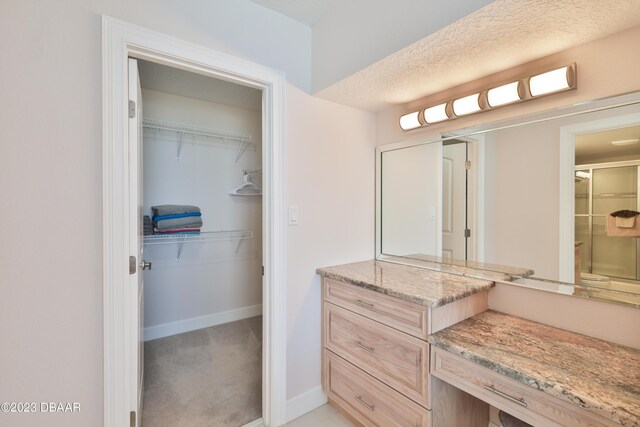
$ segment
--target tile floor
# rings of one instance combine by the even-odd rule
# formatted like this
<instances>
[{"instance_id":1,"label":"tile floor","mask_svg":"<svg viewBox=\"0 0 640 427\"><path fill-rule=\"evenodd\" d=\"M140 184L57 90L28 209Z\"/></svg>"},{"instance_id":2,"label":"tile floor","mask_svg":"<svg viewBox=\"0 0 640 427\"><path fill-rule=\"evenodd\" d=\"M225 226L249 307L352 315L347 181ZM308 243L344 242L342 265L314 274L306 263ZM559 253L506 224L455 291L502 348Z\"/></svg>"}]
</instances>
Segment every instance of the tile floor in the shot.
<instances>
[{"instance_id":1,"label":"tile floor","mask_svg":"<svg viewBox=\"0 0 640 427\"><path fill-rule=\"evenodd\" d=\"M338 412L338 411L328 404L326 404L286 424L287 427L352 427L356 426Z\"/></svg>"}]
</instances>

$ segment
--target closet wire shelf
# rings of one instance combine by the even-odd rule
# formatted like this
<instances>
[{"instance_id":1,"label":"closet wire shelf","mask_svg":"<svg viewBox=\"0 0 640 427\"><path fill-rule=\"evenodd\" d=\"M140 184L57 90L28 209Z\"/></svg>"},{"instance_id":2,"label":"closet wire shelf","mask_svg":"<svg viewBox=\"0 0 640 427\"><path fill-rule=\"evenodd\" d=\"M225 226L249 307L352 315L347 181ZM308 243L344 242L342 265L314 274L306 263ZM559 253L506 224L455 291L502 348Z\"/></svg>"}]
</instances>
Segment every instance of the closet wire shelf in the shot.
<instances>
[{"instance_id":1,"label":"closet wire shelf","mask_svg":"<svg viewBox=\"0 0 640 427\"><path fill-rule=\"evenodd\" d=\"M174 122L150 118L143 118L143 127L157 132L168 131L177 133L179 139L178 144L177 158L179 161L185 135L189 135L193 137L201 136L215 139L224 143L238 144L238 153L236 159L236 163L244 152L252 145L251 140L252 138L250 134L223 130L219 130L203 127L196 126L184 123Z\"/></svg>"},{"instance_id":2,"label":"closet wire shelf","mask_svg":"<svg viewBox=\"0 0 640 427\"><path fill-rule=\"evenodd\" d=\"M163 234L161 235L157 234L144 236L144 243L148 245L170 244L183 242L186 243L193 243L226 240L243 240L249 238L253 238L253 232L248 230L234 230L228 231L222 230L220 231L201 232L198 234Z\"/></svg>"},{"instance_id":3,"label":"closet wire shelf","mask_svg":"<svg viewBox=\"0 0 640 427\"><path fill-rule=\"evenodd\" d=\"M247 230L221 230L219 231L201 232L198 234L188 234L150 235L144 236L144 245L151 245L178 244L177 260L179 261L181 256L183 245L185 243L201 243L213 241L229 241L238 240L235 252L237 254L242 243L246 239L253 238L253 231Z\"/></svg>"}]
</instances>

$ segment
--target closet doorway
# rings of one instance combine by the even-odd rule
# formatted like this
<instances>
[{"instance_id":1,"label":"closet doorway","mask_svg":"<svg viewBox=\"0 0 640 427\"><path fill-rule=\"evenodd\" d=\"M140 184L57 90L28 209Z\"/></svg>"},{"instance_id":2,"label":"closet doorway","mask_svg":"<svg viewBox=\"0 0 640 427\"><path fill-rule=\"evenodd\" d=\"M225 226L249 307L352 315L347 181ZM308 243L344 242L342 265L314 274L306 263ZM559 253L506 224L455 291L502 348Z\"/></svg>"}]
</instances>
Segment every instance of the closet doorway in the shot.
<instances>
[{"instance_id":1,"label":"closet doorway","mask_svg":"<svg viewBox=\"0 0 640 427\"><path fill-rule=\"evenodd\" d=\"M117 20L103 16L103 189L104 193L103 224L104 249L103 266L104 310L104 426L143 425L141 405L144 378L142 342L145 334L142 308L144 289L156 279L149 275L148 283L143 283L150 261L152 273L164 264L168 268L169 257L161 259L171 251L171 262L187 266L187 254L196 265L193 255L213 255L208 259L220 262L228 248L205 248L206 244L229 246L234 242L231 258L247 250L241 246L257 236L246 228L218 229L213 215L207 222L205 212L214 208L181 201L154 206L159 209L188 208L190 216L199 213L203 218L202 224L189 222L189 234L156 238L143 235L143 216L149 208L144 202L144 94L139 90L138 73L131 72L130 60L137 65L142 60L257 90L261 93L260 136L263 147L260 165L254 169L241 169L233 186L225 191L246 190L253 180L258 189L262 183L261 232L257 231L262 262L258 273L261 282L262 326L249 326L256 339L262 334L261 381L261 404L262 422L267 425L279 425L284 422L285 396L285 323L284 239L282 118L284 78L282 74L262 66ZM218 316L200 316L152 325L146 332L150 337L163 331L175 333L204 326L207 321L233 320L238 311L231 309ZM174 141L173 162L184 164L186 149L191 146L204 149L206 145L186 140L186 125L190 124L199 131L210 127L170 118L184 126L179 129L161 129L163 136L178 133L178 141ZM170 295L176 307L184 313L186 294L178 292ZM190 181L192 186L175 194L193 197L196 177L205 182L208 177L197 176ZM159 187L171 187L176 181L166 180L166 173L157 171ZM234 165L239 152L244 156L252 149L244 142L240 150L235 150ZM196 159L195 169L212 174L206 167L201 167L205 154ZM161 253L155 266L150 258L154 251ZM160 217L174 214L164 211L155 213ZM205 297L199 300L197 308L205 306ZM234 196L225 192L226 197L258 197L254 196ZM221 150L231 143L221 141ZM155 218L157 222L175 218ZM257 177L261 165L263 178ZM147 121L150 132L154 122ZM162 274L162 281L172 275ZM199 385L191 381L192 389Z\"/></svg>"},{"instance_id":2,"label":"closet doorway","mask_svg":"<svg viewBox=\"0 0 640 427\"><path fill-rule=\"evenodd\" d=\"M142 121L142 199L144 259L148 267L143 272L143 312L144 356L140 368L143 373L142 419L145 427L165 425L196 425L241 426L261 417L262 303L262 148L261 140L262 94L260 90L142 60L130 59L130 66L138 69L141 92L137 102Z\"/></svg>"}]
</instances>

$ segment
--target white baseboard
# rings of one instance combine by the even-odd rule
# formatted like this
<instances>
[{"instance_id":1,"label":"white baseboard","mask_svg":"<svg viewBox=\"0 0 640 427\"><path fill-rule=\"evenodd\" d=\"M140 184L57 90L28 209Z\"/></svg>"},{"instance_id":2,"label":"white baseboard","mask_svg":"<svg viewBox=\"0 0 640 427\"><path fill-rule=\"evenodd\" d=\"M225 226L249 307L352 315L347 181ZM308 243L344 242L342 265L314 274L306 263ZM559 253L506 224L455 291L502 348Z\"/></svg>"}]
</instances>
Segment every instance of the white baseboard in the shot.
<instances>
[{"instance_id":1,"label":"white baseboard","mask_svg":"<svg viewBox=\"0 0 640 427\"><path fill-rule=\"evenodd\" d=\"M286 421L287 423L327 403L327 394L323 391L321 386L318 386L286 401Z\"/></svg>"},{"instance_id":2,"label":"white baseboard","mask_svg":"<svg viewBox=\"0 0 640 427\"><path fill-rule=\"evenodd\" d=\"M260 418L256 420L255 420L244 425L241 427L264 427L265 425L263 419L264 418Z\"/></svg>"},{"instance_id":3,"label":"white baseboard","mask_svg":"<svg viewBox=\"0 0 640 427\"><path fill-rule=\"evenodd\" d=\"M144 341L156 339L204 328L257 316L262 314L262 304L225 311L203 316L148 327L144 328Z\"/></svg>"}]
</instances>

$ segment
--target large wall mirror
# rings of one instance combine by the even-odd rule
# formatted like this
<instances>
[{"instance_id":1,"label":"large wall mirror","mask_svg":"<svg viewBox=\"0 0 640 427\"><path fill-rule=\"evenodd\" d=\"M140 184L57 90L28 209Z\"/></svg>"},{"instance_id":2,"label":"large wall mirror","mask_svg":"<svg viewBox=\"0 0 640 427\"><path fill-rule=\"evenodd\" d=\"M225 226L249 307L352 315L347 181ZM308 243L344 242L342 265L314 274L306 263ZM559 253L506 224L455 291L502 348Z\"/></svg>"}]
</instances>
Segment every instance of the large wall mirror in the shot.
<instances>
[{"instance_id":1,"label":"large wall mirror","mask_svg":"<svg viewBox=\"0 0 640 427\"><path fill-rule=\"evenodd\" d=\"M377 220L376 243L379 258L437 261L459 265L470 265L491 270L493 264L533 270L533 277L516 280L517 284L586 297L602 299L640 306L640 237L640 216L629 219L609 215L621 211L640 211L640 92L580 104L510 120L457 130L416 141L379 146L377 156Z\"/></svg>"}]
</instances>

